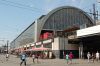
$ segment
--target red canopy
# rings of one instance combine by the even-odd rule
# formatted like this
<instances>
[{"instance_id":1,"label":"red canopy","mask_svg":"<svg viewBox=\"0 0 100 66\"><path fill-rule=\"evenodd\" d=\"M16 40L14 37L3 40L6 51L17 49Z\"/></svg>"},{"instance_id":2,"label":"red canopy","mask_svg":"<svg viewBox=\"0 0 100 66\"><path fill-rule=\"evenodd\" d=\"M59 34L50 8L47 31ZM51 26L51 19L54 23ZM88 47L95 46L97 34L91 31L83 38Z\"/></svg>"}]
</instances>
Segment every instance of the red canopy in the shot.
<instances>
[{"instance_id":1,"label":"red canopy","mask_svg":"<svg viewBox=\"0 0 100 66\"><path fill-rule=\"evenodd\" d=\"M50 48L40 47L41 48L37 48L31 49L34 51L41 51L50 50Z\"/></svg>"},{"instance_id":2,"label":"red canopy","mask_svg":"<svg viewBox=\"0 0 100 66\"><path fill-rule=\"evenodd\" d=\"M32 47L32 49L28 49L25 51L43 51L50 50L52 49L43 47L43 44L42 46L38 48Z\"/></svg>"}]
</instances>

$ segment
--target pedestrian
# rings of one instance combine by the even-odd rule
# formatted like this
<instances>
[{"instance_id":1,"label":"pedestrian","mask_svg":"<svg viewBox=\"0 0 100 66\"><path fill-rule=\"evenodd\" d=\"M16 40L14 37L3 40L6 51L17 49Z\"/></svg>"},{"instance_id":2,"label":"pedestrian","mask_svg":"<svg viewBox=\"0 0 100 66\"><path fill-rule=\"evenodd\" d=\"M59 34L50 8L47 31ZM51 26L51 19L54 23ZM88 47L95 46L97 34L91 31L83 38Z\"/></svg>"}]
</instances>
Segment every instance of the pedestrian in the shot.
<instances>
[{"instance_id":1,"label":"pedestrian","mask_svg":"<svg viewBox=\"0 0 100 66\"><path fill-rule=\"evenodd\" d=\"M68 65L69 60L69 56L70 55L66 54L66 59Z\"/></svg>"},{"instance_id":2,"label":"pedestrian","mask_svg":"<svg viewBox=\"0 0 100 66\"><path fill-rule=\"evenodd\" d=\"M9 54L7 52L6 56L6 60L7 62L9 58Z\"/></svg>"},{"instance_id":3,"label":"pedestrian","mask_svg":"<svg viewBox=\"0 0 100 66\"><path fill-rule=\"evenodd\" d=\"M90 59L91 55L89 51L87 54L88 62L90 62Z\"/></svg>"},{"instance_id":4,"label":"pedestrian","mask_svg":"<svg viewBox=\"0 0 100 66\"><path fill-rule=\"evenodd\" d=\"M92 55L92 60L94 63L95 56L93 52Z\"/></svg>"},{"instance_id":5,"label":"pedestrian","mask_svg":"<svg viewBox=\"0 0 100 66\"><path fill-rule=\"evenodd\" d=\"M23 52L20 56L21 61L20 66L21 66L24 61L24 65L26 66L26 53Z\"/></svg>"},{"instance_id":6,"label":"pedestrian","mask_svg":"<svg viewBox=\"0 0 100 66\"><path fill-rule=\"evenodd\" d=\"M33 63L35 63L35 54L32 55Z\"/></svg>"},{"instance_id":7,"label":"pedestrian","mask_svg":"<svg viewBox=\"0 0 100 66\"><path fill-rule=\"evenodd\" d=\"M96 60L99 61L99 52L97 50L96 56Z\"/></svg>"},{"instance_id":8,"label":"pedestrian","mask_svg":"<svg viewBox=\"0 0 100 66\"><path fill-rule=\"evenodd\" d=\"M39 54L36 54L35 57L37 59L37 63L39 63L38 58L39 58Z\"/></svg>"},{"instance_id":9,"label":"pedestrian","mask_svg":"<svg viewBox=\"0 0 100 66\"><path fill-rule=\"evenodd\" d=\"M70 52L69 57L69 58L71 62L72 65L72 60L74 56L72 53L73 52Z\"/></svg>"}]
</instances>

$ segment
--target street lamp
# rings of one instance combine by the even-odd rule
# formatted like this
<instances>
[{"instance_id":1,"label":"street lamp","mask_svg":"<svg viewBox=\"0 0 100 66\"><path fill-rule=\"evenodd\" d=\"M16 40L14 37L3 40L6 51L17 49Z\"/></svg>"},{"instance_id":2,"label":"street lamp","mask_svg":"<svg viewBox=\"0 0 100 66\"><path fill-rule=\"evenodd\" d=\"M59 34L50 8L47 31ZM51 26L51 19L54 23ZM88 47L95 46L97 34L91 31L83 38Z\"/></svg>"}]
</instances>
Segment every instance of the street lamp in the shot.
<instances>
[{"instance_id":1,"label":"street lamp","mask_svg":"<svg viewBox=\"0 0 100 66\"><path fill-rule=\"evenodd\" d=\"M9 41L7 39L7 54L8 52L8 47Z\"/></svg>"}]
</instances>

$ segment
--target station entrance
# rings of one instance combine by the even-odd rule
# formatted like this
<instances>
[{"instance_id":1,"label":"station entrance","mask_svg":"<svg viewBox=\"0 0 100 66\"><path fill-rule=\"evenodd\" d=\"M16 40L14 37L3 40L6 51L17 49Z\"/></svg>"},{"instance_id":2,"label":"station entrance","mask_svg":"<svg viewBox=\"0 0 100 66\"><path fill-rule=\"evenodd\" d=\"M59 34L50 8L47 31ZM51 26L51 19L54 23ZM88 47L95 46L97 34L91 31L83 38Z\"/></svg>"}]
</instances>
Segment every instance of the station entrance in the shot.
<instances>
[{"instance_id":1,"label":"station entrance","mask_svg":"<svg viewBox=\"0 0 100 66\"><path fill-rule=\"evenodd\" d=\"M87 37L83 37L82 36L81 41L83 45L83 55L85 59L87 57L87 53L90 52L92 55L92 53L96 53L98 51L100 54L100 35L92 35Z\"/></svg>"}]
</instances>

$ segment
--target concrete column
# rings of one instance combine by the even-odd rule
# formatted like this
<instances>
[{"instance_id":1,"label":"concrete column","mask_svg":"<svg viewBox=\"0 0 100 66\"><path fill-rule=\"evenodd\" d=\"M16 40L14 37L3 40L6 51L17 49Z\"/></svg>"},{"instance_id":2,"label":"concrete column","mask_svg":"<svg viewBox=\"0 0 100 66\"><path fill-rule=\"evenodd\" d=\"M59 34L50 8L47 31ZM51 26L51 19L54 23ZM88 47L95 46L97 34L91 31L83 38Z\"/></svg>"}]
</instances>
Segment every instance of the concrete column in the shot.
<instances>
[{"instance_id":1,"label":"concrete column","mask_svg":"<svg viewBox=\"0 0 100 66\"><path fill-rule=\"evenodd\" d=\"M82 59L83 57L83 45L84 44L80 43L79 48L79 58Z\"/></svg>"},{"instance_id":2,"label":"concrete column","mask_svg":"<svg viewBox=\"0 0 100 66\"><path fill-rule=\"evenodd\" d=\"M81 59L81 50L79 45L79 59Z\"/></svg>"},{"instance_id":3,"label":"concrete column","mask_svg":"<svg viewBox=\"0 0 100 66\"><path fill-rule=\"evenodd\" d=\"M34 30L35 34L34 37L35 35L34 39L34 42L37 42L37 19L35 22L35 32Z\"/></svg>"},{"instance_id":4,"label":"concrete column","mask_svg":"<svg viewBox=\"0 0 100 66\"><path fill-rule=\"evenodd\" d=\"M59 38L57 37L58 38L54 38L54 42L52 42L52 51L56 58L59 58L60 56L59 43Z\"/></svg>"},{"instance_id":5,"label":"concrete column","mask_svg":"<svg viewBox=\"0 0 100 66\"><path fill-rule=\"evenodd\" d=\"M52 42L52 48L54 55L55 53L56 58L61 58L62 56L63 54L64 56L64 51L67 50L68 40L67 38L57 37L55 39L54 37L54 42Z\"/></svg>"}]
</instances>

